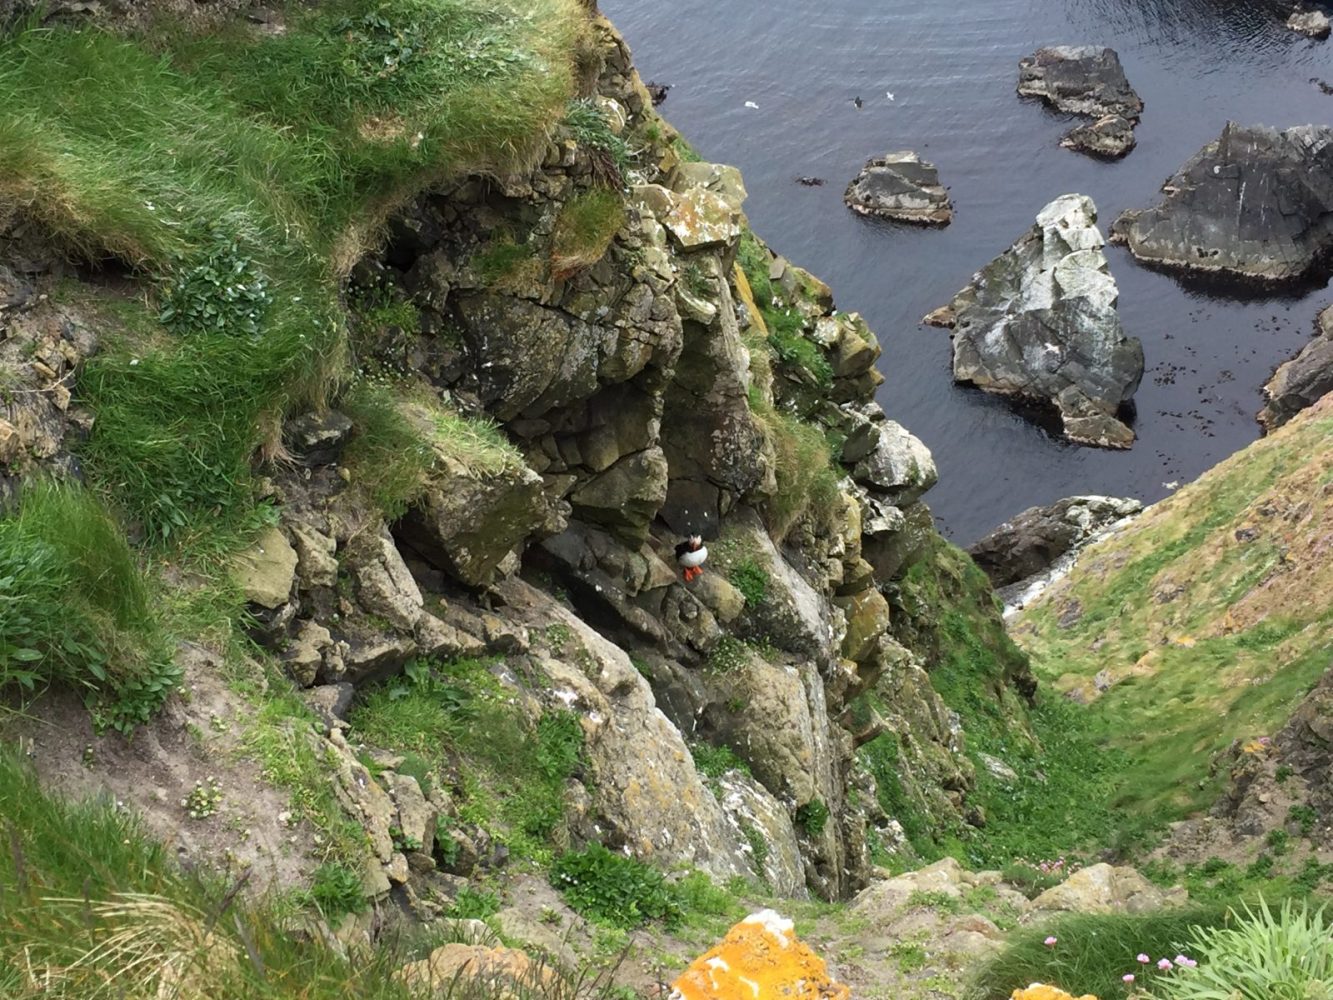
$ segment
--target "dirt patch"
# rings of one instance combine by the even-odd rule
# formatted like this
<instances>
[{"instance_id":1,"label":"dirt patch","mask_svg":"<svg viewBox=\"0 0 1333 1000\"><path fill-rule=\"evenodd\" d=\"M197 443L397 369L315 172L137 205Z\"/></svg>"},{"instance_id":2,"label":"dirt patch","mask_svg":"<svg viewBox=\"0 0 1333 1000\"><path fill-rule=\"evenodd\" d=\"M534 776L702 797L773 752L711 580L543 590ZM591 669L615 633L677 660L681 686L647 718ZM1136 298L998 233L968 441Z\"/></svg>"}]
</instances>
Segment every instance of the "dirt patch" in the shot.
<instances>
[{"instance_id":1,"label":"dirt patch","mask_svg":"<svg viewBox=\"0 0 1333 1000\"><path fill-rule=\"evenodd\" d=\"M218 660L198 647L185 647L179 660L184 670L181 693L169 698L160 716L127 739L115 733L96 735L87 710L75 695L61 691L48 692L0 725L0 737L8 744L20 747L35 767L43 785L73 798L105 797L139 814L148 830L174 851L185 867L204 866L236 873L250 870L255 888L283 888L301 884L314 862L308 853L313 833L305 823L285 821L292 815L287 793L268 784L256 764L243 756L242 731L250 706L227 688ZM219 798L216 814L193 820L181 803L199 782L216 782Z\"/></svg>"}]
</instances>

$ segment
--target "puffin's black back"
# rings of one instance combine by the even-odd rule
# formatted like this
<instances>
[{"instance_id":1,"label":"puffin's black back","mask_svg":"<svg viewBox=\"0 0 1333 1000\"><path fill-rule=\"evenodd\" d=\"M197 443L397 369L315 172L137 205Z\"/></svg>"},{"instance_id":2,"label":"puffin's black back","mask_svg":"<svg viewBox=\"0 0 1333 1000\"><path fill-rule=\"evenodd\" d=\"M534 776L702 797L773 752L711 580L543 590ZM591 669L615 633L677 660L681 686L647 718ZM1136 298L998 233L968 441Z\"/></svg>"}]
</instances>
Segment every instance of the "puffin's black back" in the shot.
<instances>
[{"instance_id":1,"label":"puffin's black back","mask_svg":"<svg viewBox=\"0 0 1333 1000\"><path fill-rule=\"evenodd\" d=\"M688 552L693 551L689 539L687 539L675 545L675 554L678 561L681 558Z\"/></svg>"}]
</instances>

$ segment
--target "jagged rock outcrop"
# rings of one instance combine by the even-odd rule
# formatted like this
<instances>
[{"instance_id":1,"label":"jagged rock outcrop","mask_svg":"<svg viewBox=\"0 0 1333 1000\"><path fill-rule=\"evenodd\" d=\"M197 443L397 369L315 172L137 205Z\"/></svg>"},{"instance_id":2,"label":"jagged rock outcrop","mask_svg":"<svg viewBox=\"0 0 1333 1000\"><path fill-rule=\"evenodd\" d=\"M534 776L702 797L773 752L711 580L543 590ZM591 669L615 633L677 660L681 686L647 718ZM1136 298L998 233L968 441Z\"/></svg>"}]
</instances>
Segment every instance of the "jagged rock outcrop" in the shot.
<instances>
[{"instance_id":1,"label":"jagged rock outcrop","mask_svg":"<svg viewBox=\"0 0 1333 1000\"><path fill-rule=\"evenodd\" d=\"M1288 28L1312 38L1321 40L1328 38L1333 28L1333 24L1324 12L1317 10L1296 10L1288 17L1286 24Z\"/></svg>"},{"instance_id":2,"label":"jagged rock outcrop","mask_svg":"<svg viewBox=\"0 0 1333 1000\"><path fill-rule=\"evenodd\" d=\"M860 214L926 225L947 225L952 219L952 210L947 190L940 184L938 172L934 165L921 159L914 151L892 153L871 159L846 189L844 200L848 207Z\"/></svg>"},{"instance_id":3,"label":"jagged rock outcrop","mask_svg":"<svg viewBox=\"0 0 1333 1000\"><path fill-rule=\"evenodd\" d=\"M1256 418L1267 433L1283 425L1300 411L1312 405L1329 392L1333 392L1333 306L1321 311L1317 319L1315 337L1295 357L1279 366L1264 387L1265 405Z\"/></svg>"},{"instance_id":4,"label":"jagged rock outcrop","mask_svg":"<svg viewBox=\"0 0 1333 1000\"><path fill-rule=\"evenodd\" d=\"M1151 208L1123 213L1112 226L1111 240L1125 244L1136 259L1145 264L1270 284L1289 282L1323 273L1328 252L1333 248L1333 127L1309 125L1282 130L1228 122L1219 137L1186 162L1163 186L1163 201Z\"/></svg>"},{"instance_id":5,"label":"jagged rock outcrop","mask_svg":"<svg viewBox=\"0 0 1333 1000\"><path fill-rule=\"evenodd\" d=\"M954 379L995 393L1048 402L1058 410L1066 436L1077 443L1124 449L1133 443L1133 431L1117 417L1119 409L1130 401L1142 377L1144 362L1140 341L1125 334L1115 308L1118 292L1102 249L1104 241L1096 223L1096 208L1086 195L1065 195L1046 206L1037 217L1036 225L1007 251L980 271L949 305L926 317L926 322L952 328Z\"/></svg>"},{"instance_id":6,"label":"jagged rock outcrop","mask_svg":"<svg viewBox=\"0 0 1333 1000\"><path fill-rule=\"evenodd\" d=\"M1109 48L1090 46L1056 46L1041 49L1020 61L1018 93L1023 96L1040 98L1059 111L1095 118L1092 124L1077 127L1065 136L1061 145L1095 155L1116 158L1126 155L1135 145L1133 129L1143 111L1143 103L1128 82L1116 52Z\"/></svg>"},{"instance_id":7,"label":"jagged rock outcrop","mask_svg":"<svg viewBox=\"0 0 1333 1000\"><path fill-rule=\"evenodd\" d=\"M1142 511L1144 505L1135 499L1094 496L1068 497L1048 506L1028 508L968 548L969 554L997 588L1009 586L1044 571L1060 558L1086 542L1105 527Z\"/></svg>"}]
</instances>

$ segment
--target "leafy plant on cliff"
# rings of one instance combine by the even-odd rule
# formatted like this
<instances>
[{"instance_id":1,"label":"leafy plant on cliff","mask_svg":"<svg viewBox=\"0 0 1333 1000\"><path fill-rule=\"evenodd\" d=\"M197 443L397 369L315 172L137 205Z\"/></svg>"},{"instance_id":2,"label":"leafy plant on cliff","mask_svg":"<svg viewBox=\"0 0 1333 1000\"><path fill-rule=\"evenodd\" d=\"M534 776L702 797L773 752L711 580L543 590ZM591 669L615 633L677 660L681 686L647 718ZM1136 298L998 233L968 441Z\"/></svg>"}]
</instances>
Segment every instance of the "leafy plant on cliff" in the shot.
<instances>
[{"instance_id":1,"label":"leafy plant on cliff","mask_svg":"<svg viewBox=\"0 0 1333 1000\"><path fill-rule=\"evenodd\" d=\"M744 597L747 605L753 608L763 604L767 597L770 580L768 572L753 558L747 556L737 559L727 570L727 579Z\"/></svg>"},{"instance_id":2,"label":"leafy plant on cliff","mask_svg":"<svg viewBox=\"0 0 1333 1000\"><path fill-rule=\"evenodd\" d=\"M829 526L839 497L839 473L835 470L829 445L822 430L790 414L765 406L752 410L774 449L777 490L764 506L763 511L770 534L777 540L782 540L802 517L811 516L819 526Z\"/></svg>"},{"instance_id":3,"label":"leafy plant on cliff","mask_svg":"<svg viewBox=\"0 0 1333 1000\"><path fill-rule=\"evenodd\" d=\"M684 914L674 889L659 871L633 858L612 852L598 843L582 851L565 853L551 867L551 881L575 911L592 920L627 929L634 928L647 921L659 919L671 924L678 922Z\"/></svg>"},{"instance_id":4,"label":"leafy plant on cliff","mask_svg":"<svg viewBox=\"0 0 1333 1000\"><path fill-rule=\"evenodd\" d=\"M606 113L593 100L580 99L569 102L563 122L576 142L595 153L594 162L600 176L619 187L623 182L624 175L630 164L630 154L628 146L624 139L613 131Z\"/></svg>"}]
</instances>

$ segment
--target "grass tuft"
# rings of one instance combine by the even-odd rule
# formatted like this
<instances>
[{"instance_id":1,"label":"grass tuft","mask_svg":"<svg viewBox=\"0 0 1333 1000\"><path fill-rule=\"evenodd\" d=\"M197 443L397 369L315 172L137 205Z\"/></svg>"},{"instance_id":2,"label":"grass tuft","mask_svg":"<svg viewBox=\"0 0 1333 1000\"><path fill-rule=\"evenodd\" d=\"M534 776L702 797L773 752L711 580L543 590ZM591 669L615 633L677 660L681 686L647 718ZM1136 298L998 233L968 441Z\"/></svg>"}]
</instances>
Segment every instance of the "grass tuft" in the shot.
<instances>
[{"instance_id":1,"label":"grass tuft","mask_svg":"<svg viewBox=\"0 0 1333 1000\"><path fill-rule=\"evenodd\" d=\"M576 196L563 206L555 224L551 254L552 270L556 277L567 277L600 261L605 255L616 235L624 225L625 213L624 201L619 192L603 187L594 187Z\"/></svg>"}]
</instances>

